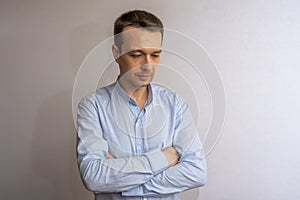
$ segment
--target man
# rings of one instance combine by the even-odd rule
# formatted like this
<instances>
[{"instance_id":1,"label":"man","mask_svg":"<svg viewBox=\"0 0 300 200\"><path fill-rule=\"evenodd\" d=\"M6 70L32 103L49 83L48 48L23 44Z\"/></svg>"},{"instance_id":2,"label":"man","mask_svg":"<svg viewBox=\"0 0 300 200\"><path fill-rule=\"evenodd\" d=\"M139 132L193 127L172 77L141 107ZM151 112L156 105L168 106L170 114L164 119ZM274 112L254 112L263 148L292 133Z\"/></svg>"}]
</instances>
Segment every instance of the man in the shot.
<instances>
[{"instance_id":1,"label":"man","mask_svg":"<svg viewBox=\"0 0 300 200\"><path fill-rule=\"evenodd\" d=\"M157 17L147 11L135 10L123 14L115 22L114 30L115 40L112 50L115 59L119 66L120 74L116 82L108 86L99 89L94 93L86 97L79 103L77 120L78 128L78 160L81 176L87 188L95 193L95 199L103 200L132 199L142 199L153 200L157 199L172 200L180 199L180 192L204 185L206 181L206 164L205 159L201 158L202 146L194 123L187 105L180 96L163 87L151 84L155 71L160 60L161 47L163 38L163 24Z\"/></svg>"}]
</instances>

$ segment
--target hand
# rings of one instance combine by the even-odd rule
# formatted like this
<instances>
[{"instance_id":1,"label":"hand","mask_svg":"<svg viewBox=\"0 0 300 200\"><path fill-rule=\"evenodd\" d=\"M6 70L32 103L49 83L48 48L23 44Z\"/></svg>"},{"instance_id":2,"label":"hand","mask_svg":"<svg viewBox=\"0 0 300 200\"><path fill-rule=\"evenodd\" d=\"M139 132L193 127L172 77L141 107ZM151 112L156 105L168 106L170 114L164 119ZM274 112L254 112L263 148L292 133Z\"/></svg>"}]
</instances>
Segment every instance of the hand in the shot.
<instances>
[{"instance_id":1,"label":"hand","mask_svg":"<svg viewBox=\"0 0 300 200\"><path fill-rule=\"evenodd\" d=\"M169 165L169 167L171 167L177 164L179 159L179 156L177 152L174 147L168 147L164 149L162 150L164 151L162 151L166 158L167 158Z\"/></svg>"},{"instance_id":2,"label":"hand","mask_svg":"<svg viewBox=\"0 0 300 200\"><path fill-rule=\"evenodd\" d=\"M114 159L114 158L108 151L107 159Z\"/></svg>"}]
</instances>

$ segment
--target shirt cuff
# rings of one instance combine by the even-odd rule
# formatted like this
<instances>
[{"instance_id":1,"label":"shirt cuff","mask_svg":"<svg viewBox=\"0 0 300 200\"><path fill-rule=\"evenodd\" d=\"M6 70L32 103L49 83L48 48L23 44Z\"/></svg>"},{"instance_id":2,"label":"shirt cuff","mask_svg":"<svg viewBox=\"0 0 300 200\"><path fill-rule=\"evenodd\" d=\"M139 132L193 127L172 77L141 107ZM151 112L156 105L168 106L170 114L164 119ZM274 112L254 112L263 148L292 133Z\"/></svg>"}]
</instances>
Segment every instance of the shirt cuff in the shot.
<instances>
[{"instance_id":1,"label":"shirt cuff","mask_svg":"<svg viewBox=\"0 0 300 200\"><path fill-rule=\"evenodd\" d=\"M149 161L152 170L154 174L157 174L164 170L168 168L168 163L167 159L163 153L161 152L163 151L158 151L154 152L146 153L145 155Z\"/></svg>"}]
</instances>

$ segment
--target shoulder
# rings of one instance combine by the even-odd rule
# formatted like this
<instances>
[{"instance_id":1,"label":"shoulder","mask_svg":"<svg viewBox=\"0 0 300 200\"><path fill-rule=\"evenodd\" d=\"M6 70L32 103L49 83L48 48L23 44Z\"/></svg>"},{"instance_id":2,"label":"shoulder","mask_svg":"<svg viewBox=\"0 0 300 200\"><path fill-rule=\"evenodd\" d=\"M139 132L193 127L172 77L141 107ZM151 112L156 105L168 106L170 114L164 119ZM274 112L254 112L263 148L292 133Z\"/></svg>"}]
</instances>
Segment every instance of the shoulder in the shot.
<instances>
[{"instance_id":1,"label":"shoulder","mask_svg":"<svg viewBox=\"0 0 300 200\"><path fill-rule=\"evenodd\" d=\"M159 99L163 101L167 101L175 106L176 104L176 106L184 104L186 104L186 102L184 98L178 93L164 86L156 84L151 84L153 94Z\"/></svg>"},{"instance_id":2,"label":"shoulder","mask_svg":"<svg viewBox=\"0 0 300 200\"><path fill-rule=\"evenodd\" d=\"M101 102L102 104L108 101L111 95L111 91L112 91L115 85L115 83L112 83L112 84L102 87L98 89L94 92L89 94L82 98L82 99L79 104L79 106L82 105L92 105L96 106L97 105Z\"/></svg>"}]
</instances>

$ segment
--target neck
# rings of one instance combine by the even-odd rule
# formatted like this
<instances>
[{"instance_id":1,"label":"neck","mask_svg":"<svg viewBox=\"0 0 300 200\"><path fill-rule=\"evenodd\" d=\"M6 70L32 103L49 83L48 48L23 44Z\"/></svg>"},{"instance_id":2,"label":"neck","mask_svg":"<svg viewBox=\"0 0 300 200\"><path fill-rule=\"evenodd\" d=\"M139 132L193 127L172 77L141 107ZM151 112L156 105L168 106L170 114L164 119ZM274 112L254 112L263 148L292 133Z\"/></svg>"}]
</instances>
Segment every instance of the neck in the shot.
<instances>
[{"instance_id":1,"label":"neck","mask_svg":"<svg viewBox=\"0 0 300 200\"><path fill-rule=\"evenodd\" d=\"M145 100L147 100L148 94L148 88L147 86L143 86L139 88L138 88L132 93L130 97L136 101L137 102Z\"/></svg>"},{"instance_id":2,"label":"neck","mask_svg":"<svg viewBox=\"0 0 300 200\"><path fill-rule=\"evenodd\" d=\"M119 81L120 86L124 89L127 94L133 99L140 108L141 110L142 108L146 102L148 97L148 89L147 85L142 86L138 88L133 88L128 85L125 83L121 81Z\"/></svg>"}]
</instances>

